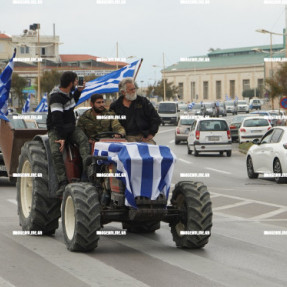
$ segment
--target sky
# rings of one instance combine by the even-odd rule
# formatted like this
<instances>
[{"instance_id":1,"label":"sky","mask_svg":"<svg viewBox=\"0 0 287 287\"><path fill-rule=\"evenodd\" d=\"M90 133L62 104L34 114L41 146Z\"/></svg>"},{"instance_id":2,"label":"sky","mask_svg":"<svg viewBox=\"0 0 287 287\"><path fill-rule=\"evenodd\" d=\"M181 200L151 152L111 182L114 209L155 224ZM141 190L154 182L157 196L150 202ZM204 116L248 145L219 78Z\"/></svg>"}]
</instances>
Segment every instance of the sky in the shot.
<instances>
[{"instance_id":1,"label":"sky","mask_svg":"<svg viewBox=\"0 0 287 287\"><path fill-rule=\"evenodd\" d=\"M100 57L116 58L116 43L118 42L120 59L132 56L144 59L137 78L138 84L145 86L161 79L160 71L163 66L163 52L165 56L165 66L174 65L181 58L206 55L210 48L230 48L266 45L270 44L269 34L256 33L255 29L263 29L281 34L285 25L285 6L277 2L287 4L287 0L83 0L79 1L71 0L0 0L0 31L12 35L21 35L24 29L28 29L30 24L41 23L40 35L53 35L53 22L56 27L56 35L60 36L60 54L89 54ZM273 35L273 44L279 44L283 42L282 36ZM122 4L99 4L104 1L122 2ZM189 4L183 4L182 1L189 1ZM128 63L137 58L131 58ZM38 1L40 4L31 4Z\"/></svg>"}]
</instances>

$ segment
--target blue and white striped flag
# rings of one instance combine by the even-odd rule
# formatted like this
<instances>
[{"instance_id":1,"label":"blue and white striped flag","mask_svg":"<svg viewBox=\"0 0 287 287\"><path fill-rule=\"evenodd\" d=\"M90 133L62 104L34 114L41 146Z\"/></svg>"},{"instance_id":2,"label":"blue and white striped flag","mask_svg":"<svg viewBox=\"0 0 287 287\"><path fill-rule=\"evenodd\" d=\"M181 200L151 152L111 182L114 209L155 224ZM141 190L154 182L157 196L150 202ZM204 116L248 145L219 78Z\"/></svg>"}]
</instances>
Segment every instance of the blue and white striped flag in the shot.
<instances>
[{"instance_id":1,"label":"blue and white striped flag","mask_svg":"<svg viewBox=\"0 0 287 287\"><path fill-rule=\"evenodd\" d=\"M192 103L188 104L188 109L192 109L195 104L193 101Z\"/></svg>"},{"instance_id":2,"label":"blue and white striped flag","mask_svg":"<svg viewBox=\"0 0 287 287\"><path fill-rule=\"evenodd\" d=\"M29 112L30 108L30 100L31 94L29 94L24 105L22 109L22 114L25 113Z\"/></svg>"},{"instance_id":3,"label":"blue and white striped flag","mask_svg":"<svg viewBox=\"0 0 287 287\"><path fill-rule=\"evenodd\" d=\"M8 114L8 101L11 84L12 75L14 67L14 63L13 60L15 57L16 53L16 49L15 48L13 56L3 71L0 76L0 118L8 121L10 120L6 117Z\"/></svg>"},{"instance_id":4,"label":"blue and white striped flag","mask_svg":"<svg viewBox=\"0 0 287 287\"><path fill-rule=\"evenodd\" d=\"M160 194L164 194L168 198L174 166L176 158L172 151L168 147L148 144L144 143L118 143L96 142L94 149L94 155L109 156L110 161L112 161L116 163L117 172L123 174L123 176L118 178L125 184L125 198L126 196L125 205L129 206L136 207L135 197L142 196L155 200Z\"/></svg>"},{"instance_id":5,"label":"blue and white striped flag","mask_svg":"<svg viewBox=\"0 0 287 287\"><path fill-rule=\"evenodd\" d=\"M82 92L79 100L77 104L78 105L87 100L94 94L96 93L100 94L107 93L112 93L117 92L119 91L118 86L119 82L123 79L129 77L130 77L134 78L141 62L141 60L138 60L118 70L103 76L91 81L87 82L85 88Z\"/></svg>"},{"instance_id":6,"label":"blue and white striped flag","mask_svg":"<svg viewBox=\"0 0 287 287\"><path fill-rule=\"evenodd\" d=\"M35 112L48 112L47 96L47 93L45 93L42 99L37 107L36 106Z\"/></svg>"}]
</instances>

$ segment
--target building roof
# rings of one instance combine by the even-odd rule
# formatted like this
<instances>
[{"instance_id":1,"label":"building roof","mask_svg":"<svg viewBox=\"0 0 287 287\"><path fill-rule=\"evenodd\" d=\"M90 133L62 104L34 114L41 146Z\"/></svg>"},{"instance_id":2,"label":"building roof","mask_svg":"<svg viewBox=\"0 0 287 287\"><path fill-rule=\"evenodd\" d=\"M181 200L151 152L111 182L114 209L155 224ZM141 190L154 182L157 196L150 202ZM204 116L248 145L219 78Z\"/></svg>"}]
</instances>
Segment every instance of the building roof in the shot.
<instances>
[{"instance_id":1,"label":"building roof","mask_svg":"<svg viewBox=\"0 0 287 287\"><path fill-rule=\"evenodd\" d=\"M86 54L60 54L61 62L81 62L95 60L93 61L98 61L99 57L100 59L101 57L94 56ZM101 61L101 63L104 63L112 66L116 66L118 64L119 66L123 66L127 65L127 63L118 61L119 62L113 61Z\"/></svg>"},{"instance_id":2,"label":"building roof","mask_svg":"<svg viewBox=\"0 0 287 287\"><path fill-rule=\"evenodd\" d=\"M0 33L0 39L11 39L11 37L6 34Z\"/></svg>"},{"instance_id":3,"label":"building roof","mask_svg":"<svg viewBox=\"0 0 287 287\"><path fill-rule=\"evenodd\" d=\"M269 52L270 46L255 46L251 47L247 47L239 48L214 50L203 56L194 56L189 58L197 58L198 61L181 61L168 67L163 71L167 72L173 72L187 70L198 70L209 69L224 68L241 67L260 66L264 66L264 58L269 58L270 56ZM284 57L284 52L280 52L284 48L282 44L277 45L273 45L272 48L273 54L273 58ZM260 49L264 51L264 52L253 51L256 49Z\"/></svg>"}]
</instances>

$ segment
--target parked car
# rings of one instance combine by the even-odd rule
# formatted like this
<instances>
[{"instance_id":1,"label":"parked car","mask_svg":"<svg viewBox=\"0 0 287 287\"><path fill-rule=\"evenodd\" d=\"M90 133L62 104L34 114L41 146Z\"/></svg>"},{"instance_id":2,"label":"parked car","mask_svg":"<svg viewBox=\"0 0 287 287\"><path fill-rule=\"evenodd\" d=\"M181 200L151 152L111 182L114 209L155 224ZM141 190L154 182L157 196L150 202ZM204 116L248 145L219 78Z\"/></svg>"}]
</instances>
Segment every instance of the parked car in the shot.
<instances>
[{"instance_id":1,"label":"parked car","mask_svg":"<svg viewBox=\"0 0 287 287\"><path fill-rule=\"evenodd\" d=\"M210 118L206 119L202 118L194 121L191 127L191 130L188 136L187 142L187 146L188 154L194 153L194 156L198 156L199 152L218 152L222 155L225 151L228 157L230 157L232 153L232 145L230 131L226 120L221 118Z\"/></svg>"},{"instance_id":2,"label":"parked car","mask_svg":"<svg viewBox=\"0 0 287 287\"><path fill-rule=\"evenodd\" d=\"M189 110L189 114L194 115L203 115L203 111L204 107L202 103L194 103L193 105L189 105L193 107L190 109Z\"/></svg>"},{"instance_id":3,"label":"parked car","mask_svg":"<svg viewBox=\"0 0 287 287\"><path fill-rule=\"evenodd\" d=\"M225 101L224 104L225 102L226 109L226 113L232 113L233 115L237 114L237 101Z\"/></svg>"},{"instance_id":4,"label":"parked car","mask_svg":"<svg viewBox=\"0 0 287 287\"><path fill-rule=\"evenodd\" d=\"M267 119L260 117L256 116L258 117L247 117L243 120L239 130L239 143L245 142L249 142L255 139L260 139L266 132L267 131L272 128L271 124Z\"/></svg>"},{"instance_id":5,"label":"parked car","mask_svg":"<svg viewBox=\"0 0 287 287\"><path fill-rule=\"evenodd\" d=\"M238 113L241 112L249 113L249 107L247 103L248 102L244 100L241 100L237 101L237 111Z\"/></svg>"},{"instance_id":6,"label":"parked car","mask_svg":"<svg viewBox=\"0 0 287 287\"><path fill-rule=\"evenodd\" d=\"M257 139L253 141L254 145L249 149L246 160L247 172L249 178L257 178L261 174L265 174L266 177L271 177L267 175L273 174L270 176L273 177L277 183L282 183L286 182L286 177L282 176L282 173L287 173L287 127L275 127L265 133L261 140Z\"/></svg>"},{"instance_id":7,"label":"parked car","mask_svg":"<svg viewBox=\"0 0 287 287\"><path fill-rule=\"evenodd\" d=\"M178 103L178 108L180 113L182 114L188 111L188 105L184 103Z\"/></svg>"},{"instance_id":8,"label":"parked car","mask_svg":"<svg viewBox=\"0 0 287 287\"><path fill-rule=\"evenodd\" d=\"M207 115L211 117L215 117L218 116L218 109L215 102L204 102L203 105L204 109L203 107L203 116L207 116Z\"/></svg>"},{"instance_id":9,"label":"parked car","mask_svg":"<svg viewBox=\"0 0 287 287\"><path fill-rule=\"evenodd\" d=\"M225 102L219 102L217 106L218 108L218 116L227 116L227 112Z\"/></svg>"},{"instance_id":10,"label":"parked car","mask_svg":"<svg viewBox=\"0 0 287 287\"><path fill-rule=\"evenodd\" d=\"M179 144L182 141L186 141L188 136L189 131L192 124L195 120L196 119L192 119L186 118L188 119L182 118L181 118L178 123L178 125L175 131L175 144Z\"/></svg>"},{"instance_id":11,"label":"parked car","mask_svg":"<svg viewBox=\"0 0 287 287\"><path fill-rule=\"evenodd\" d=\"M261 110L261 101L258 99L251 99L249 105L249 109L251 110L255 109L257 110Z\"/></svg>"},{"instance_id":12,"label":"parked car","mask_svg":"<svg viewBox=\"0 0 287 287\"><path fill-rule=\"evenodd\" d=\"M167 123L177 125L179 118L179 113L178 104L175 102L171 102L165 101L167 102L160 102L159 105L158 109L158 113L161 119L162 123L162 125L165 125Z\"/></svg>"},{"instance_id":13,"label":"parked car","mask_svg":"<svg viewBox=\"0 0 287 287\"><path fill-rule=\"evenodd\" d=\"M246 115L240 115L233 117L231 122L229 126L229 127L231 134L232 141L234 141L238 140L238 132L243 120L247 117L249 117L252 115L248 114Z\"/></svg>"}]
</instances>

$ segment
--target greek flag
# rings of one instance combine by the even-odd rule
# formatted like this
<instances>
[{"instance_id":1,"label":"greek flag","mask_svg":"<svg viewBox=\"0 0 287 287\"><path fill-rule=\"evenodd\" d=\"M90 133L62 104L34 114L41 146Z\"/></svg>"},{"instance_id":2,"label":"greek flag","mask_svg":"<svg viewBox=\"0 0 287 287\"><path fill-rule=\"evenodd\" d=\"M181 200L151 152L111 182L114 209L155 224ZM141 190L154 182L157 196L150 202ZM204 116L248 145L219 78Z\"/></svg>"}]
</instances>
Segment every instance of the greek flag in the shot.
<instances>
[{"instance_id":1,"label":"greek flag","mask_svg":"<svg viewBox=\"0 0 287 287\"><path fill-rule=\"evenodd\" d=\"M29 94L24 105L22 109L22 114L25 113L29 112L30 108L30 100L31 94Z\"/></svg>"},{"instance_id":2,"label":"greek flag","mask_svg":"<svg viewBox=\"0 0 287 287\"><path fill-rule=\"evenodd\" d=\"M94 94L96 93L100 94L107 93L111 93L118 92L118 85L121 80L128 77L135 77L137 71L142 60L138 60L118 70L103 76L91 81L87 82L85 88L82 92L79 100L77 104L78 105L87 100Z\"/></svg>"},{"instance_id":3,"label":"greek flag","mask_svg":"<svg viewBox=\"0 0 287 287\"><path fill-rule=\"evenodd\" d=\"M16 50L15 48L13 56L3 71L0 76L0 118L4 120L8 121L10 120L6 117L8 114L8 101L11 84L12 75L14 66L13 58L14 59L16 54Z\"/></svg>"},{"instance_id":4,"label":"greek flag","mask_svg":"<svg viewBox=\"0 0 287 287\"><path fill-rule=\"evenodd\" d=\"M48 112L47 96L47 93L45 93L42 99L37 107L36 106L35 112Z\"/></svg>"},{"instance_id":5,"label":"greek flag","mask_svg":"<svg viewBox=\"0 0 287 287\"><path fill-rule=\"evenodd\" d=\"M195 104L193 101L192 103L188 104L188 109L192 109Z\"/></svg>"},{"instance_id":6,"label":"greek flag","mask_svg":"<svg viewBox=\"0 0 287 287\"><path fill-rule=\"evenodd\" d=\"M126 188L125 191L125 205L137 208L136 206L135 197L142 196L155 200L160 194L164 194L168 198L175 161L176 157L168 147L164 146L152 145L144 143L118 143L96 142L94 149L94 155L108 156L109 160L116 163L117 173L121 173L123 177L118 177L124 184Z\"/></svg>"}]
</instances>

